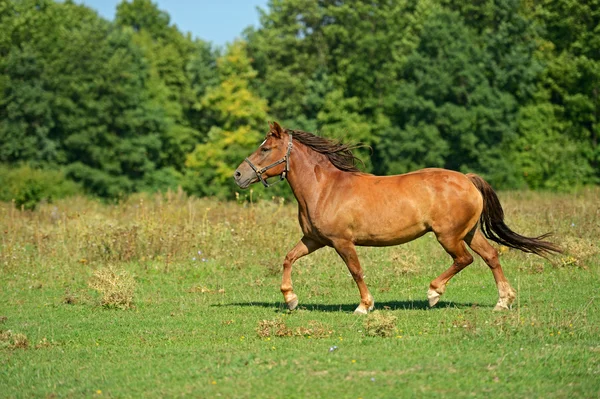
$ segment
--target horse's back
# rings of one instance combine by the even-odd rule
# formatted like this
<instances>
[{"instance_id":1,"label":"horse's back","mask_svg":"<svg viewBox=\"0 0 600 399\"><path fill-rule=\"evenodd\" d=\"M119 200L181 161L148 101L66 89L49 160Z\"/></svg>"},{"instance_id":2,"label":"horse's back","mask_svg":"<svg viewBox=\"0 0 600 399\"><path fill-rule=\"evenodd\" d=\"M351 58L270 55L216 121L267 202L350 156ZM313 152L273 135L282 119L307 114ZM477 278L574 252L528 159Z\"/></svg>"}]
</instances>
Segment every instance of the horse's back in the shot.
<instances>
[{"instance_id":1,"label":"horse's back","mask_svg":"<svg viewBox=\"0 0 600 399\"><path fill-rule=\"evenodd\" d=\"M482 198L477 189L465 174L450 170L438 168L427 168L399 175L384 176L366 175L356 176L364 182L357 184L358 189L373 191L378 195L382 195L384 190L390 191L390 194L398 195L398 192L404 196L409 198L416 197L424 202L439 201L440 197L444 197L450 195L458 198L469 197Z\"/></svg>"},{"instance_id":2,"label":"horse's back","mask_svg":"<svg viewBox=\"0 0 600 399\"><path fill-rule=\"evenodd\" d=\"M353 176L345 189L341 190L344 201L340 197L338 204L345 209L346 217L351 222L357 243L365 245L391 245L412 240L430 231L440 234L447 232L472 228L478 221L483 205L481 194L465 174L454 171L435 168L428 168L400 175L380 176L357 174Z\"/></svg>"}]
</instances>

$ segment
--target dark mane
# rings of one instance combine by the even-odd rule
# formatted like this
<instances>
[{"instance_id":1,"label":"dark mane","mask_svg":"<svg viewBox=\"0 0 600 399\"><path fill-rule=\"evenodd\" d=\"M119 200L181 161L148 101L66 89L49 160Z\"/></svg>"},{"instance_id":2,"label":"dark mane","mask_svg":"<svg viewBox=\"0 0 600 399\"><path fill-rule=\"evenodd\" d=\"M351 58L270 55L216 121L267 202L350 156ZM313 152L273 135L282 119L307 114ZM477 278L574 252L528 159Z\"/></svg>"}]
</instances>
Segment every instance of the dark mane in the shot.
<instances>
[{"instance_id":1,"label":"dark mane","mask_svg":"<svg viewBox=\"0 0 600 399\"><path fill-rule=\"evenodd\" d=\"M360 172L356 165L361 163L364 167L364 162L354 155L352 151L357 148L364 147L360 144L353 145L340 142L317 136L311 133L298 130L286 129L285 132L293 134L293 140L297 141L322 154L326 155L332 164L337 168L343 171L356 172Z\"/></svg>"}]
</instances>

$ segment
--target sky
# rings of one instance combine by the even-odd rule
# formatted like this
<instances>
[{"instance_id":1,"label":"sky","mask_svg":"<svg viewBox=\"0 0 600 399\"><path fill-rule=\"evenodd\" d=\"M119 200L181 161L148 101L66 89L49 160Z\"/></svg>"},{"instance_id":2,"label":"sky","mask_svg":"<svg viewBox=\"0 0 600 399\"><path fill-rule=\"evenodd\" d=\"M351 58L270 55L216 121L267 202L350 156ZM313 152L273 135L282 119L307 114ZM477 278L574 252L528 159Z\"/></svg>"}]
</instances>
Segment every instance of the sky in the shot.
<instances>
[{"instance_id":1,"label":"sky","mask_svg":"<svg viewBox=\"0 0 600 399\"><path fill-rule=\"evenodd\" d=\"M194 36L218 46L223 46L239 37L244 29L250 25L259 26L259 16L256 6L266 10L268 0L153 0L161 10L165 11L171 16L171 23L177 25L181 32L191 32ZM98 11L100 15L113 21L117 5L122 0L78 0L77 2L82 3Z\"/></svg>"}]
</instances>

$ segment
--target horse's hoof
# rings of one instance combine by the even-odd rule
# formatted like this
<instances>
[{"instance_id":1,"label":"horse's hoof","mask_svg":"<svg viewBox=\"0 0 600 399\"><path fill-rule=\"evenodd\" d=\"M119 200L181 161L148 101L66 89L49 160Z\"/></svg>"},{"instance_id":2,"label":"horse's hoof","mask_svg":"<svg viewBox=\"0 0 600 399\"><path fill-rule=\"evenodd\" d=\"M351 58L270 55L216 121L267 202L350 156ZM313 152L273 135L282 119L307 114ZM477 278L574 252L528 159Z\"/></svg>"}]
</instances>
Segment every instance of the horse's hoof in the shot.
<instances>
[{"instance_id":1,"label":"horse's hoof","mask_svg":"<svg viewBox=\"0 0 600 399\"><path fill-rule=\"evenodd\" d=\"M286 303L287 306L290 311L294 310L298 305L298 298L295 294L294 296L290 301Z\"/></svg>"},{"instance_id":2,"label":"horse's hoof","mask_svg":"<svg viewBox=\"0 0 600 399\"><path fill-rule=\"evenodd\" d=\"M368 314L368 310L360 306L359 306L355 309L354 314L360 315L364 315Z\"/></svg>"},{"instance_id":3,"label":"horse's hoof","mask_svg":"<svg viewBox=\"0 0 600 399\"><path fill-rule=\"evenodd\" d=\"M496 312L503 311L508 311L510 310L509 306L508 306L504 304L499 303L494 307L493 311L498 311Z\"/></svg>"},{"instance_id":4,"label":"horse's hoof","mask_svg":"<svg viewBox=\"0 0 600 399\"><path fill-rule=\"evenodd\" d=\"M434 290L430 289L429 288L427 295L429 303L430 308L431 307L435 306L438 302L440 298L441 294L440 294Z\"/></svg>"}]
</instances>

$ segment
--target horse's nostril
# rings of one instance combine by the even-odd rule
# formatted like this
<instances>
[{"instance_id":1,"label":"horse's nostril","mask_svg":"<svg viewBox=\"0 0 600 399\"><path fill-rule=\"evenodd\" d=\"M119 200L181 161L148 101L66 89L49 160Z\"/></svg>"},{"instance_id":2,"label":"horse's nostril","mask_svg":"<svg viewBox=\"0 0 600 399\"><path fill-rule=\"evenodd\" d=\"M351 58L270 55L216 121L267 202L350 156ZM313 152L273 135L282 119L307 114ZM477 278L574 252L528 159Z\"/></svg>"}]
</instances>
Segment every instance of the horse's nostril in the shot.
<instances>
[{"instance_id":1,"label":"horse's nostril","mask_svg":"<svg viewBox=\"0 0 600 399\"><path fill-rule=\"evenodd\" d=\"M239 178L241 175L242 174L238 171L235 171L234 176L235 178Z\"/></svg>"}]
</instances>

